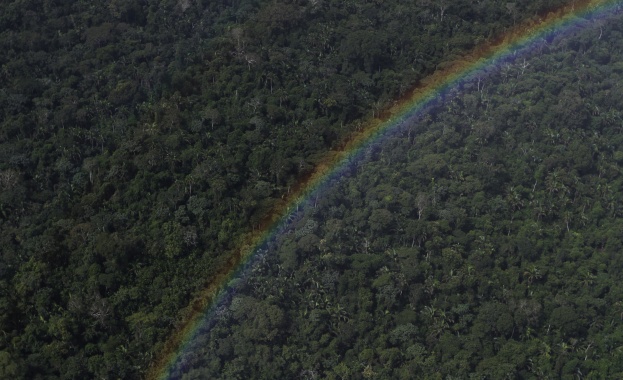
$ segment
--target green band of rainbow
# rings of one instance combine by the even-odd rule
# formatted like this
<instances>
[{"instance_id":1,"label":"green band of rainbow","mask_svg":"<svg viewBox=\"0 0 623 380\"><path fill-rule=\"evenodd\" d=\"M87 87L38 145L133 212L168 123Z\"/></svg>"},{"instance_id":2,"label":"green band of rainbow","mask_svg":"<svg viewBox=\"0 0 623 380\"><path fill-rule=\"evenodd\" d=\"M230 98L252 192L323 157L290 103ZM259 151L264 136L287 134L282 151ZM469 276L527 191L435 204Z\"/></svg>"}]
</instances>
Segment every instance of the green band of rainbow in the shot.
<instances>
[{"instance_id":1,"label":"green band of rainbow","mask_svg":"<svg viewBox=\"0 0 623 380\"><path fill-rule=\"evenodd\" d=\"M165 344L161 357L153 365L147 375L148 379L166 379L183 373L183 364L179 362L184 352L191 350L193 340L206 326L233 281L245 273L269 241L287 226L287 220L292 211L303 206L346 168L350 162L359 158L363 149L378 141L394 129L410 121L429 105L447 91L480 75L485 75L487 69L494 68L501 62L506 62L544 39L548 39L569 30L589 24L591 20L602 19L621 12L623 0L579 0L572 6L564 7L537 20L527 22L511 30L495 41L478 47L460 61L454 62L429 77L384 113L383 120L374 119L362 132L354 135L339 151L331 151L310 176L301 182L288 198L283 200L264 221L261 231L245 237L236 253L219 273L211 279L207 286L190 306L190 314L181 328L173 334Z\"/></svg>"}]
</instances>

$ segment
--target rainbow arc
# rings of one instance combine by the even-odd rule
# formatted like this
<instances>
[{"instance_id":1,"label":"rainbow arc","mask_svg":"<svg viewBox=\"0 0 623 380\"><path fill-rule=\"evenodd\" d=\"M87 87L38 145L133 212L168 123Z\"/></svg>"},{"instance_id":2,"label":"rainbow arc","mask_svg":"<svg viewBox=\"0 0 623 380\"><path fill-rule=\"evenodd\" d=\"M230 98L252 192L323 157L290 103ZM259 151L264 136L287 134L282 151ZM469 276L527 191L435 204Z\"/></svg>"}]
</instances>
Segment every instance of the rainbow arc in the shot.
<instances>
[{"instance_id":1,"label":"rainbow arc","mask_svg":"<svg viewBox=\"0 0 623 380\"><path fill-rule=\"evenodd\" d=\"M363 150L406 123L412 122L429 106L448 91L464 83L471 81L504 63L513 61L544 40L549 40L568 31L589 26L596 21L606 19L623 11L623 0L579 0L572 5L559 9L536 20L531 20L517 26L493 41L479 46L459 60L452 62L425 79L407 94L394 102L393 106L382 112L380 118L372 120L361 132L356 133L337 150L329 152L312 174L302 180L275 208L263 221L260 230L241 239L238 249L223 268L211 280L189 307L190 312L182 327L169 337L158 360L154 362L147 375L147 379L167 379L184 365L179 360L192 346L192 342L209 324L217 308L223 301L231 285L245 274L261 254L265 253L267 243L287 227L289 217L317 197L333 178L339 177L351 162L360 158Z\"/></svg>"}]
</instances>

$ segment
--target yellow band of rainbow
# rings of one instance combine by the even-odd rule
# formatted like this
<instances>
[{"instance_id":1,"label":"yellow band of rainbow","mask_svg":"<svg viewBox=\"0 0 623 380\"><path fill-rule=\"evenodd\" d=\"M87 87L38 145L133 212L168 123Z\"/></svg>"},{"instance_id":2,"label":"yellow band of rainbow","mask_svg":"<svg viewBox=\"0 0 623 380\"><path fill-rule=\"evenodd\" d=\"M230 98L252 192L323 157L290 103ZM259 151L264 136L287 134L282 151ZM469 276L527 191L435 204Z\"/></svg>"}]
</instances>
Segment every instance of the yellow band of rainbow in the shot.
<instances>
[{"instance_id":1,"label":"yellow band of rainbow","mask_svg":"<svg viewBox=\"0 0 623 380\"><path fill-rule=\"evenodd\" d=\"M602 19L621 12L623 8L623 0L578 0L574 4L559 9L535 20L530 20L515 27L496 40L477 47L459 61L451 63L427 78L383 113L382 119L374 119L360 132L355 134L337 151L329 152L313 173L299 183L289 196L285 197L265 219L259 231L243 238L238 249L217 275L210 279L208 284L190 306L190 315L178 330L169 337L159 357L152 365L147 374L147 379L169 379L173 373L183 371L178 361L189 348L193 339L201 332L231 282L243 275L246 268L252 265L253 259L266 243L283 229L292 210L298 209L351 162L357 159L362 149L377 141L397 127L409 121L448 90L485 73L486 69L493 68L498 64L506 61L544 40L574 28L589 24L591 20Z\"/></svg>"}]
</instances>

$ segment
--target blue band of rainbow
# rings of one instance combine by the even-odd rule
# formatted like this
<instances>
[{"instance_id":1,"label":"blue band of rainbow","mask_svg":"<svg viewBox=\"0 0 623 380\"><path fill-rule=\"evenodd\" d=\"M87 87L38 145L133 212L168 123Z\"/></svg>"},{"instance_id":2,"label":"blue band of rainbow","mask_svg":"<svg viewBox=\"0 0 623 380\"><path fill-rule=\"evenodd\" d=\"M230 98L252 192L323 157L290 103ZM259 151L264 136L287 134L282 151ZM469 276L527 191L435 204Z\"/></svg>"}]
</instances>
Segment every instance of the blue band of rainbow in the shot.
<instances>
[{"instance_id":1,"label":"blue band of rainbow","mask_svg":"<svg viewBox=\"0 0 623 380\"><path fill-rule=\"evenodd\" d=\"M569 6L550 13L536 21L532 20L514 28L495 41L479 46L460 61L454 62L430 76L385 112L383 120L373 119L362 131L352 136L339 151L331 151L310 176L302 181L287 199L283 200L263 222L264 227L260 231L243 238L238 250L189 307L190 314L181 328L171 335L165 344L160 359L154 362L147 375L147 379L168 379L174 373L184 372L183 354L192 349L194 338L209 329L218 307L227 300L228 290L236 280L244 276L266 249L268 242L286 228L289 216L305 207L348 168L350 164L360 159L365 148L389 135L400 127L410 123L423 113L426 108L450 90L485 74L503 63L511 62L534 46L568 31L586 27L594 22L623 12L623 0L586 0L576 2L573 7Z\"/></svg>"}]
</instances>

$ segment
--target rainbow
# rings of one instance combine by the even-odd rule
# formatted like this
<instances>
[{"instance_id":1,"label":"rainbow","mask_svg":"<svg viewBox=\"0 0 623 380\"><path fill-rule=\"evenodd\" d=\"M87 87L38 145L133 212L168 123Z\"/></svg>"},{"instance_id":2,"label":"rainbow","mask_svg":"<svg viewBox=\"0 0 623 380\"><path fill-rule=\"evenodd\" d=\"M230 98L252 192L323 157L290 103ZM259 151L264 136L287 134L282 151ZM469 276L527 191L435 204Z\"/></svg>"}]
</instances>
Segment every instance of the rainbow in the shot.
<instances>
[{"instance_id":1,"label":"rainbow","mask_svg":"<svg viewBox=\"0 0 623 380\"><path fill-rule=\"evenodd\" d=\"M238 249L217 275L213 277L197 298L189 306L185 322L164 344L160 358L152 364L147 374L147 379L166 379L183 372L182 354L192 348L193 339L206 330L218 307L226 302L226 296L233 283L247 272L266 249L269 242L288 226L289 217L308 204L334 179L339 177L353 161L360 159L365 148L387 136L391 132L413 121L449 90L486 75L488 71L502 63L514 61L522 53L526 53L530 48L569 31L589 25L593 22L623 12L623 0L579 0L574 3L517 26L496 40L477 47L459 61L452 62L425 79L410 92L382 114L382 119L373 119L362 131L355 134L337 151L331 151L308 178L304 179L285 199L281 201L262 223L265 227L243 238Z\"/></svg>"}]
</instances>

